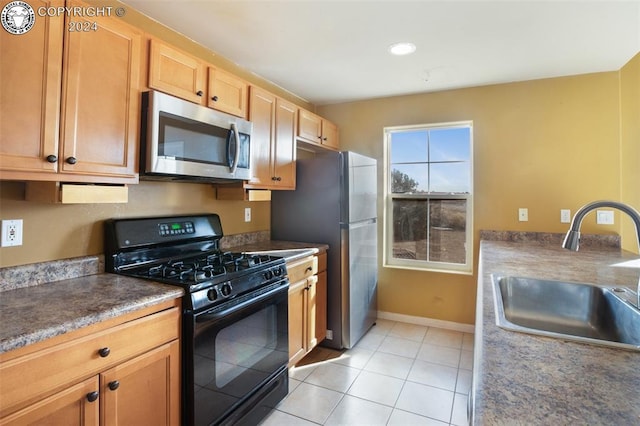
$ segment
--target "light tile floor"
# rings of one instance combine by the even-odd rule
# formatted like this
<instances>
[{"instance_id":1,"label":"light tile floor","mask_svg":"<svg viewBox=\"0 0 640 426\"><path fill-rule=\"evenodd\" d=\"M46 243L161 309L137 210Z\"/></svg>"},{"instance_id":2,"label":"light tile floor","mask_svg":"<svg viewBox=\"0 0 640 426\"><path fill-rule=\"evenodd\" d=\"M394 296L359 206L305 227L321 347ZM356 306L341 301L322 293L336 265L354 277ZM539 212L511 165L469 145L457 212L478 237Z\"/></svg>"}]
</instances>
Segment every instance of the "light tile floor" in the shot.
<instances>
[{"instance_id":1,"label":"light tile floor","mask_svg":"<svg viewBox=\"0 0 640 426\"><path fill-rule=\"evenodd\" d=\"M473 353L473 334L378 319L377 324L351 350L339 351L318 347L290 371L289 394L263 422L261 426L306 425L435 425L467 426L466 414L467 398L471 384Z\"/></svg>"}]
</instances>

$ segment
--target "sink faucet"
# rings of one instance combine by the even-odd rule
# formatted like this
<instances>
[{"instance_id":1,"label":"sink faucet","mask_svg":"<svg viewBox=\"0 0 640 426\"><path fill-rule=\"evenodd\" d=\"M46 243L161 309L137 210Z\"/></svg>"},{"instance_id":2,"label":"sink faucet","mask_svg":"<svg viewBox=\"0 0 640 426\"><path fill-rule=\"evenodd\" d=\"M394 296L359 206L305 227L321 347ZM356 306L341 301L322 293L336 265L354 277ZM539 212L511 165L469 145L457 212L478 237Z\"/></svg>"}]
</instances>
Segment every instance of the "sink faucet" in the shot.
<instances>
[{"instance_id":1,"label":"sink faucet","mask_svg":"<svg viewBox=\"0 0 640 426\"><path fill-rule=\"evenodd\" d=\"M602 200L603 201L596 201L586 204L577 211L573 219L569 230L566 235L562 246L567 249L578 251L579 247L580 231L579 231L582 221L586 214L595 209L603 207L614 208L623 212L630 216L635 225L637 239L639 250L640 248L640 213L630 206L619 202ZM639 276L637 291L637 302L636 306L640 311L640 278Z\"/></svg>"}]
</instances>

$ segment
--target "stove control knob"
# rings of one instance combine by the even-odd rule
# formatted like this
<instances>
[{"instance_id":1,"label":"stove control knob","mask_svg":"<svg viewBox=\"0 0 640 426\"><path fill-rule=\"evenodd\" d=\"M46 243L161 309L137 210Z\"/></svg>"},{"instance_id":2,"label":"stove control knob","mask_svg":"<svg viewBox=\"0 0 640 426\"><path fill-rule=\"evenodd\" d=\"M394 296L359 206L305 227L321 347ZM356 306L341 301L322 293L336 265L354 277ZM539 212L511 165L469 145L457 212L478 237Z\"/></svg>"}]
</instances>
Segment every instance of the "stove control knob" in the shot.
<instances>
[{"instance_id":1,"label":"stove control knob","mask_svg":"<svg viewBox=\"0 0 640 426\"><path fill-rule=\"evenodd\" d=\"M212 301L215 301L218 297L217 289L215 288L211 289L207 292L207 298Z\"/></svg>"},{"instance_id":2,"label":"stove control knob","mask_svg":"<svg viewBox=\"0 0 640 426\"><path fill-rule=\"evenodd\" d=\"M264 273L264 276L266 280L270 280L273 276L273 275L272 271L269 270Z\"/></svg>"},{"instance_id":3,"label":"stove control knob","mask_svg":"<svg viewBox=\"0 0 640 426\"><path fill-rule=\"evenodd\" d=\"M274 270L273 274L277 277L281 276L283 272L281 267L278 267L278 268Z\"/></svg>"},{"instance_id":4,"label":"stove control knob","mask_svg":"<svg viewBox=\"0 0 640 426\"><path fill-rule=\"evenodd\" d=\"M221 288L221 292L223 296L227 297L231 294L232 290L232 287L230 283L224 283Z\"/></svg>"}]
</instances>

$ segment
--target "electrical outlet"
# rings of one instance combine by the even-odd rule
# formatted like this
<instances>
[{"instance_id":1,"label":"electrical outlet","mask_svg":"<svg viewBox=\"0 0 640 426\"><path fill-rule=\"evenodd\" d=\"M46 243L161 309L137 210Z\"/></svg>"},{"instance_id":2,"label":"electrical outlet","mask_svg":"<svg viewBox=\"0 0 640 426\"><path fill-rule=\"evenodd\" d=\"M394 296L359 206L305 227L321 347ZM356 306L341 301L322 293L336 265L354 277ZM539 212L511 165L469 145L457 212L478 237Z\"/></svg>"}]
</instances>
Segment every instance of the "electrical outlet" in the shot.
<instances>
[{"instance_id":1,"label":"electrical outlet","mask_svg":"<svg viewBox=\"0 0 640 426\"><path fill-rule=\"evenodd\" d=\"M560 212L560 222L563 223L570 223L571 221L571 210L569 209L561 209Z\"/></svg>"},{"instance_id":2,"label":"electrical outlet","mask_svg":"<svg viewBox=\"0 0 640 426\"><path fill-rule=\"evenodd\" d=\"M15 220L2 220L2 236L1 245L2 247L17 246L21 246L23 237L23 219L17 219Z\"/></svg>"},{"instance_id":3,"label":"electrical outlet","mask_svg":"<svg viewBox=\"0 0 640 426\"><path fill-rule=\"evenodd\" d=\"M609 210L597 210L596 213L596 223L598 224L609 225L613 225L614 223L614 216L613 211Z\"/></svg>"},{"instance_id":4,"label":"electrical outlet","mask_svg":"<svg viewBox=\"0 0 640 426\"><path fill-rule=\"evenodd\" d=\"M331 340L333 340L333 331L331 330L326 330L326 339Z\"/></svg>"},{"instance_id":5,"label":"electrical outlet","mask_svg":"<svg viewBox=\"0 0 640 426\"><path fill-rule=\"evenodd\" d=\"M246 207L244 211L244 221L247 222L251 222L251 209L250 207Z\"/></svg>"},{"instance_id":6,"label":"electrical outlet","mask_svg":"<svg viewBox=\"0 0 640 426\"><path fill-rule=\"evenodd\" d=\"M526 208L519 208L518 213L518 218L520 222L524 222L528 221L528 209Z\"/></svg>"}]
</instances>

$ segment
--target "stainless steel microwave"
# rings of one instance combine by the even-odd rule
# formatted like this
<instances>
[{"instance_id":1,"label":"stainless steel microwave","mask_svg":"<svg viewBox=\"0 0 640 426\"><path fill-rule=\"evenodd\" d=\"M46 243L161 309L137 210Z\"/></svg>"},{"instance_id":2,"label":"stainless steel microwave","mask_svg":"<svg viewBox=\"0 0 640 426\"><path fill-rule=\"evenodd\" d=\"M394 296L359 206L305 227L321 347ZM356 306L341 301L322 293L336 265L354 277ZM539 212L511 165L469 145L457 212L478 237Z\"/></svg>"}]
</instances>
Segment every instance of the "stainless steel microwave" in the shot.
<instances>
[{"instance_id":1,"label":"stainless steel microwave","mask_svg":"<svg viewBox=\"0 0 640 426\"><path fill-rule=\"evenodd\" d=\"M142 179L151 179L185 181L195 181L246 180L250 179L250 146L252 125L249 121L156 91L143 92L142 105L142 115L140 173Z\"/></svg>"}]
</instances>

